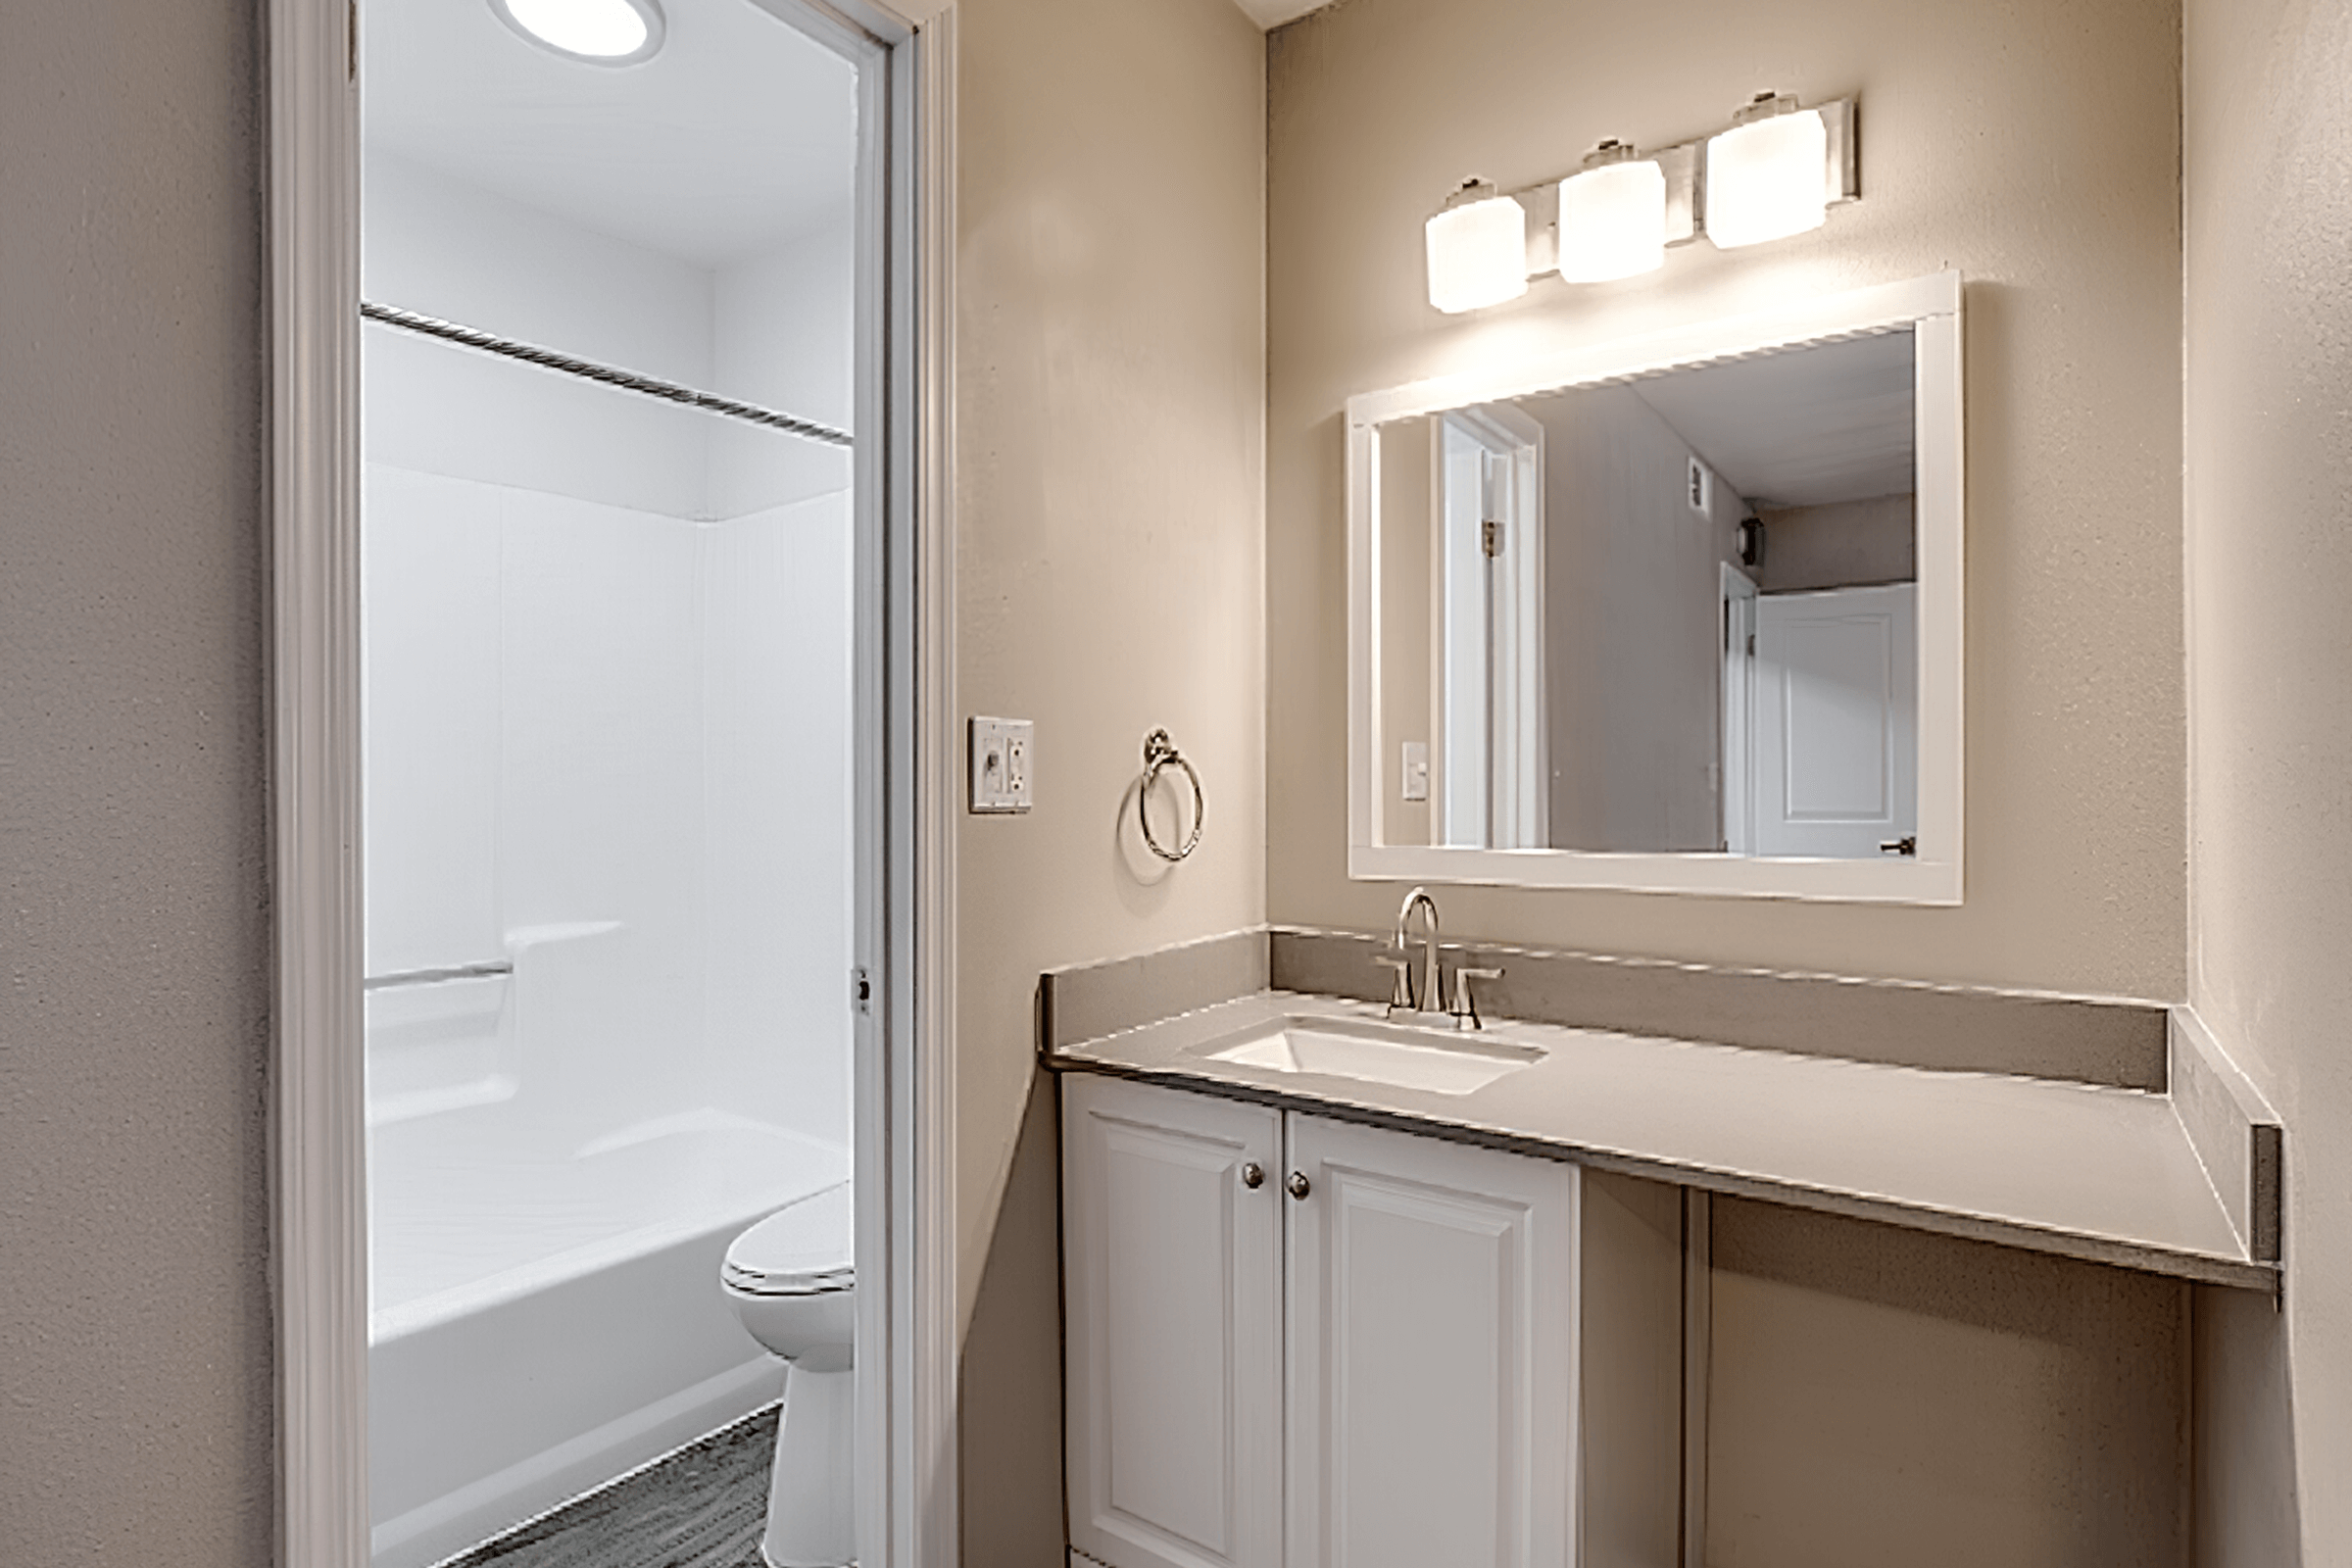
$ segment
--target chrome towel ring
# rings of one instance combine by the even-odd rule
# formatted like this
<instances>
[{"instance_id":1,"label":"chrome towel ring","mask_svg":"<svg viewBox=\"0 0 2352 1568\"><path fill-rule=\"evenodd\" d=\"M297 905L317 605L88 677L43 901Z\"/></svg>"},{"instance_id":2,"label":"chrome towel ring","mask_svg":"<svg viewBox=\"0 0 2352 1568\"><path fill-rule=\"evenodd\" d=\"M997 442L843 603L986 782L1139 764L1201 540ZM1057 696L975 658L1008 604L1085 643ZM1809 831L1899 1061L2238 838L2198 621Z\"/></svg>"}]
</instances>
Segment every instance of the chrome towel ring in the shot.
<instances>
[{"instance_id":1,"label":"chrome towel ring","mask_svg":"<svg viewBox=\"0 0 2352 1568\"><path fill-rule=\"evenodd\" d=\"M1155 856L1170 862L1181 861L1197 848L1204 819L1205 805L1199 775L1191 763L1178 751L1164 727L1150 732L1143 744L1144 770L1137 794L1139 822L1146 844ZM1181 848L1172 851L1161 846L1154 837L1149 817L1148 803L1152 791L1162 770L1171 765L1181 768L1190 782L1194 801L1194 822Z\"/></svg>"}]
</instances>

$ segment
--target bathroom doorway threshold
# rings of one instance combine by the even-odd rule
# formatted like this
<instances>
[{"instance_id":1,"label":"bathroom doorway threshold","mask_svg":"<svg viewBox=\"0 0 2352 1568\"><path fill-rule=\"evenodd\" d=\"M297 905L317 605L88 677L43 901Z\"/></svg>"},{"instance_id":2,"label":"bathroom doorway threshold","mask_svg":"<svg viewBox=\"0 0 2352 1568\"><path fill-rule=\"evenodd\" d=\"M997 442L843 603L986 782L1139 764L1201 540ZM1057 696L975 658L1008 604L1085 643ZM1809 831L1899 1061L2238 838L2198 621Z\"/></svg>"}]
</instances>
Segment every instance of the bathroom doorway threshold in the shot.
<instances>
[{"instance_id":1,"label":"bathroom doorway threshold","mask_svg":"<svg viewBox=\"0 0 2352 1568\"><path fill-rule=\"evenodd\" d=\"M859 1532L868 1568L951 1568L956 1560L954 1083L950 1050L956 739L951 657L955 10L916 0L932 16L918 26L876 0L751 0L859 66L860 276L883 281L858 308L857 418L856 490L860 497L859 590L880 612L859 637L860 701L865 705L860 837L874 846L858 953L863 1000L857 1049ZM271 1195L276 1383L276 1561L286 1568L369 1568L367 1438L368 1228L362 1007L358 9L352 0L269 0L271 608L271 882L274 953Z\"/></svg>"}]
</instances>

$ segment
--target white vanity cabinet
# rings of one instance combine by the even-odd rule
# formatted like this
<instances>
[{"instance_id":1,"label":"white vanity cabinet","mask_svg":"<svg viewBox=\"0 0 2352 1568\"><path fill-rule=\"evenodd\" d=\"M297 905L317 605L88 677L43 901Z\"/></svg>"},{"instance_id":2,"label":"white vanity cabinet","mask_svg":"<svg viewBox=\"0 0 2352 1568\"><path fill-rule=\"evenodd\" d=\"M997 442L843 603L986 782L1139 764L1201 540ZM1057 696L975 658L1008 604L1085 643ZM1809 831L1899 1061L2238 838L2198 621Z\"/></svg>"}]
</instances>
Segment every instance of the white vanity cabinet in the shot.
<instances>
[{"instance_id":1,"label":"white vanity cabinet","mask_svg":"<svg viewBox=\"0 0 2352 1568\"><path fill-rule=\"evenodd\" d=\"M1087 1075L1063 1079L1063 1182L1067 1469L1071 1544L1111 1568L1277 1568L1282 1560L1282 1113L1270 1108Z\"/></svg>"},{"instance_id":2,"label":"white vanity cabinet","mask_svg":"<svg viewBox=\"0 0 2352 1568\"><path fill-rule=\"evenodd\" d=\"M1304 1178L1305 1198L1287 1202L1287 1568L1563 1567L1576 1561L1577 1255L1579 1174L1576 1166L1290 1113L1285 1181Z\"/></svg>"},{"instance_id":3,"label":"white vanity cabinet","mask_svg":"<svg viewBox=\"0 0 2352 1568\"><path fill-rule=\"evenodd\" d=\"M1072 1546L1111 1568L1563 1568L1577 1561L1577 1239L1580 1185L1577 1167L1118 1080L1072 1074L1063 1079L1068 1483Z\"/></svg>"}]
</instances>

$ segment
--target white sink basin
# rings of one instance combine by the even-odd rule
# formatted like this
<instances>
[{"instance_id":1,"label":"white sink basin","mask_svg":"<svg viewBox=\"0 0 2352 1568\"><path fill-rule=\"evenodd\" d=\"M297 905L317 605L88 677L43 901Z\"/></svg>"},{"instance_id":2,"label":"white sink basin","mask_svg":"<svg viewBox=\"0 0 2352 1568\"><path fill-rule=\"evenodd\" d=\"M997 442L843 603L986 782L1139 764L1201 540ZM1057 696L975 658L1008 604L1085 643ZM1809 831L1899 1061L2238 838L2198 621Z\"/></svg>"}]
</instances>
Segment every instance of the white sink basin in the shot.
<instances>
[{"instance_id":1,"label":"white sink basin","mask_svg":"<svg viewBox=\"0 0 2352 1568\"><path fill-rule=\"evenodd\" d=\"M1544 1058L1544 1051L1536 1047L1460 1034L1348 1018L1291 1015L1276 1022L1196 1048L1196 1054L1209 1059L1290 1073L1341 1077L1446 1095L1467 1095Z\"/></svg>"}]
</instances>

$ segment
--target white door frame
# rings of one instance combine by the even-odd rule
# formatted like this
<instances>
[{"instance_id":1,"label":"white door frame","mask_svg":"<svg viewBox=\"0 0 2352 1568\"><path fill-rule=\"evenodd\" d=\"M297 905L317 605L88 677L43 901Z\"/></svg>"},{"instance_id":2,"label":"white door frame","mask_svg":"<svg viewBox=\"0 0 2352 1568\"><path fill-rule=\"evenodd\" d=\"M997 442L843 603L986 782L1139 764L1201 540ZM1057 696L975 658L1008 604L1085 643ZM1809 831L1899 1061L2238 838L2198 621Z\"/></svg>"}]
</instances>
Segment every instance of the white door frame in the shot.
<instances>
[{"instance_id":1,"label":"white door frame","mask_svg":"<svg viewBox=\"0 0 2352 1568\"><path fill-rule=\"evenodd\" d=\"M1720 622L1723 632L1719 693L1721 719L1719 734L1718 792L1721 839L1725 854L1751 855L1754 838L1753 813L1753 644L1759 589L1755 581L1729 563L1720 563Z\"/></svg>"},{"instance_id":2,"label":"white door frame","mask_svg":"<svg viewBox=\"0 0 2352 1568\"><path fill-rule=\"evenodd\" d=\"M861 631L859 684L869 747L860 827L884 847L860 918L860 959L878 984L858 1044L856 1163L861 1193L887 1196L859 1205L860 1354L860 1526L868 1568L952 1568L956 1559L953 1009L954 758L952 491L955 12L949 8L917 27L871 0L759 0L860 64L862 179L871 177L858 239L862 269L887 266L889 300L859 306L858 429L883 432L857 449L860 508L859 591L891 609ZM270 0L271 705L270 799L274 956L271 1193L276 1378L276 1561L285 1568L365 1568L369 1561L366 1442L368 1295L362 977L359 466L359 141L355 0Z\"/></svg>"},{"instance_id":3,"label":"white door frame","mask_svg":"<svg viewBox=\"0 0 2352 1568\"><path fill-rule=\"evenodd\" d=\"M1476 528L1460 526L1465 508L1484 520L1487 498L1487 432L1462 410L1432 419L1431 640L1432 844L1485 847L1490 844L1492 723L1489 570ZM1475 459L1474 474L1457 468L1457 459Z\"/></svg>"},{"instance_id":4,"label":"white door frame","mask_svg":"<svg viewBox=\"0 0 2352 1568\"><path fill-rule=\"evenodd\" d=\"M1432 787L1432 842L1506 849L1541 848L1548 844L1548 761L1544 698L1543 426L1510 404L1495 404L1446 412L1432 423L1432 616L1431 733L1438 738ZM1505 531L1502 552L1490 556L1481 541L1453 527L1454 493L1446 438L1456 432L1481 451L1479 521L1498 521Z\"/></svg>"},{"instance_id":5,"label":"white door frame","mask_svg":"<svg viewBox=\"0 0 2352 1568\"><path fill-rule=\"evenodd\" d=\"M1491 498L1490 514L1502 518L1506 531L1502 552L1489 561L1490 716L1489 845L1500 849L1533 849L1549 847L1545 609L1544 429L1511 403L1481 407L1480 421L1491 432L1490 476L1501 469L1503 496Z\"/></svg>"}]
</instances>

